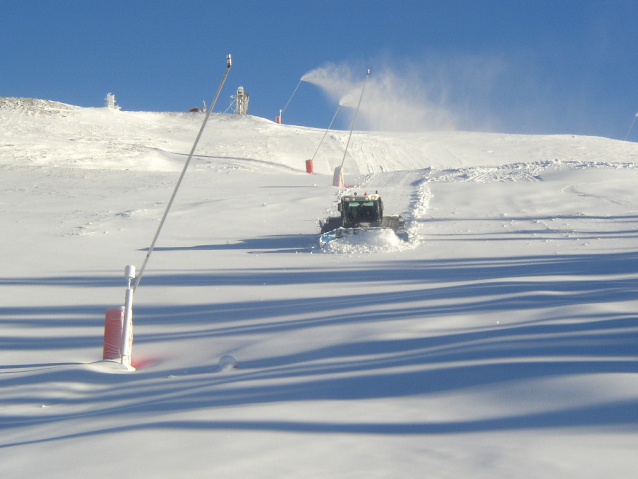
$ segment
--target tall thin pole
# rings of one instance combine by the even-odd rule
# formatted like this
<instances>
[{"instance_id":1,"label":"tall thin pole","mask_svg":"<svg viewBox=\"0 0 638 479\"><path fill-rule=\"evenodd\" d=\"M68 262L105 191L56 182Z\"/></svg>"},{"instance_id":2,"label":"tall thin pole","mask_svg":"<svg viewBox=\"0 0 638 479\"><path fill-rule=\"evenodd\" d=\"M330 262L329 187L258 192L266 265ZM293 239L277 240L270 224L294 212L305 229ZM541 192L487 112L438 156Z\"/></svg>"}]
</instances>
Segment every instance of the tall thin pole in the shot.
<instances>
[{"instance_id":1,"label":"tall thin pole","mask_svg":"<svg viewBox=\"0 0 638 479\"><path fill-rule=\"evenodd\" d=\"M205 126L217 100L230 69L232 65L232 59L230 53L227 57L227 66L214 98L205 117L202 125L193 145L185 164L166 209L148 251L142 266L137 277L133 290L134 292L139 284L146 266L160 233L184 176L200 139L204 130Z\"/></svg>"},{"instance_id":2,"label":"tall thin pole","mask_svg":"<svg viewBox=\"0 0 638 479\"><path fill-rule=\"evenodd\" d=\"M338 105L338 107L333 117L320 142L311 160L314 160L315 157L318 152L320 147L323 142L335 119L338 113L341 106L342 105Z\"/></svg>"},{"instance_id":3,"label":"tall thin pole","mask_svg":"<svg viewBox=\"0 0 638 479\"><path fill-rule=\"evenodd\" d=\"M361 102L367 81L368 78L370 73L370 68L369 70L368 68L367 73L361 93L358 105L355 114L351 127L350 133L348 139L344 153L343 159L341 164L341 168L343 168L343 164L344 164L348 148L357 117Z\"/></svg>"},{"instance_id":4,"label":"tall thin pole","mask_svg":"<svg viewBox=\"0 0 638 479\"><path fill-rule=\"evenodd\" d=\"M623 141L625 141L629 135L630 132L633 127L634 124L636 120L636 117L638 117L638 113L636 113L636 114L627 133Z\"/></svg>"},{"instance_id":5,"label":"tall thin pole","mask_svg":"<svg viewBox=\"0 0 638 479\"><path fill-rule=\"evenodd\" d=\"M280 110L280 121L281 121L283 114L291 101L296 92L300 85L302 81L302 79L300 79L298 84L297 85L288 101L283 109L284 110Z\"/></svg>"}]
</instances>

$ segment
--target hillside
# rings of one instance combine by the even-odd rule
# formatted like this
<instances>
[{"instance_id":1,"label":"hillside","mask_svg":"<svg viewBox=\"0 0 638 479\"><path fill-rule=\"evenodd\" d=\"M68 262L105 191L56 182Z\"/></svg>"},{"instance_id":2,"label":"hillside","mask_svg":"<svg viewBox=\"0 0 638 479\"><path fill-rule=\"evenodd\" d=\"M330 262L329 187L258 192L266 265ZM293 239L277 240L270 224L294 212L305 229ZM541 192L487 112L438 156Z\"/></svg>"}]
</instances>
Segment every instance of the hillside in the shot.
<instances>
[{"instance_id":1,"label":"hillside","mask_svg":"<svg viewBox=\"0 0 638 479\"><path fill-rule=\"evenodd\" d=\"M132 112L72 106L45 100L0 97L0 210L3 220L0 319L3 352L0 367L0 470L2 477L105 478L119 474L137 478L216 477L382 477L563 478L632 477L636 467L638 405L636 300L638 216L638 144L601 138L566 135L534 136L468 132L387 133L355 131L345 163L346 181L355 190L379 189L389 213L402 213L408 221L412 239L406 243L387 238L340 244L326 251L318 248L318 220L334 212L339 190L331 186L333 168L341 163L348 132L330 131L315 158L315 175L305 174L304 163L315 151L325 131L226 114L213 114L135 296L134 373L111 370L101 364L104 311L124 301L124 265L141 265L204 116L199 113ZM223 355L233 355L240 368L221 370L218 362Z\"/></svg>"}]
</instances>

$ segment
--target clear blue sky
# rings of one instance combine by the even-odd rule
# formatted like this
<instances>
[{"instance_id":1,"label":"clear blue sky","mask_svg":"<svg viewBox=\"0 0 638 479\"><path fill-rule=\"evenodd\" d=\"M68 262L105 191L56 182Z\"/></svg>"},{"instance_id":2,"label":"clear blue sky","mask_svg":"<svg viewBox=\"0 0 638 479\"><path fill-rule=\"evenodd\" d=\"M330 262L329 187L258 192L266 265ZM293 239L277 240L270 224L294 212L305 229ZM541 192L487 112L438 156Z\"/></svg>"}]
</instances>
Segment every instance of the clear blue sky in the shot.
<instances>
[{"instance_id":1,"label":"clear blue sky","mask_svg":"<svg viewBox=\"0 0 638 479\"><path fill-rule=\"evenodd\" d=\"M234 64L215 111L225 110L231 96L240 84L250 95L249 114L274 120L305 73L331 64L348 69L355 84L359 73L362 86L366 67L371 69L370 79L392 78L391 90L404 99L414 94L414 103L450 111L457 128L523 133L569 133L624 138L638 108L638 0L438 0L434 1L382 0L252 0L222 1L200 0L0 0L3 22L0 38L0 96L38 97L87 107L103 106L106 93L113 92L122 110L183 111L211 100L225 67L225 56L232 53ZM284 114L284 123L327 128L339 101L314 84L303 82ZM638 142L638 127L627 139ZM337 127L349 128L345 116ZM406 103L399 102L396 106L399 115Z\"/></svg>"}]
</instances>

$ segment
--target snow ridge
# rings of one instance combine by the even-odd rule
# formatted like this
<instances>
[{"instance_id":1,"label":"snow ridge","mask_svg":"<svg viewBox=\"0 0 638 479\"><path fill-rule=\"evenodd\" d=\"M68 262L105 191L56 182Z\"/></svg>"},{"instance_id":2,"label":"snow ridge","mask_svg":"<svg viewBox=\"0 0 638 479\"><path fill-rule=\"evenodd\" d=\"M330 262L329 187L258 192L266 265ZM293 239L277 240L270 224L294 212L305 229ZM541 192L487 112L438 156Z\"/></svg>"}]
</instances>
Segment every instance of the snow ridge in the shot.
<instances>
[{"instance_id":1,"label":"snow ridge","mask_svg":"<svg viewBox=\"0 0 638 479\"><path fill-rule=\"evenodd\" d=\"M473 182L482 183L516 181L540 181L540 174L551 168L590 169L597 168L630 169L638 168L638 164L633 162L588 161L554 159L537 162L521 162L503 165L483 166L447 169L428 168L425 180L430 183Z\"/></svg>"},{"instance_id":2,"label":"snow ridge","mask_svg":"<svg viewBox=\"0 0 638 479\"><path fill-rule=\"evenodd\" d=\"M0 97L0 110L10 110L26 114L31 116L36 115L65 116L70 112L79 110L81 108L75 106L55 101L16 97Z\"/></svg>"}]
</instances>

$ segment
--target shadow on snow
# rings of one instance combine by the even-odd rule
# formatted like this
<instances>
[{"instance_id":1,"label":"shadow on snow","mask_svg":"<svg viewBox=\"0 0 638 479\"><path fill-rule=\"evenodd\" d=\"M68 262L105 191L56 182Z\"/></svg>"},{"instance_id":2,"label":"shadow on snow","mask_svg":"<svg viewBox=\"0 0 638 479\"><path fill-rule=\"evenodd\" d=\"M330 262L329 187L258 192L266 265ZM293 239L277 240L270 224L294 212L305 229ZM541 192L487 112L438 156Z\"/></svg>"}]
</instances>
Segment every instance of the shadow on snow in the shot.
<instances>
[{"instance_id":1,"label":"shadow on snow","mask_svg":"<svg viewBox=\"0 0 638 479\"><path fill-rule=\"evenodd\" d=\"M608 312L587 305L635 300L637 253L439 260L378 262L363 270L349 270L336 274L334 270L250 270L213 272L190 275L149 275L147 286L305 284L393 281L411 287L406 291L349 295L335 297L211 303L202 305L142 306L136 308L137 342L145 343L238 335L274 334L304 328L381 321L426 320L448 316L489 314L494 312L548 310L542 320L521 322L500 326L480 324L472 328L431 332L425 337L348 342L291 354L267 356L243 362L236 372L221 375L215 363L179 370L152 368L127 375L106 375L64 364L0 366L0 387L12 387L16 393L0 404L43 404L91 407L88 413L56 413L54 406L46 417L6 416L0 423L2 430L81 417L103 417L155 412L166 413L218 407L277 402L368 399L438 394L541 378L597 374L638 373L635 346L638 339L637 315ZM321 423L286 421L201 421L159 422L87 431L35 441L148 428L216 429L389 434L437 434L580 426L638 429L638 400L627 400L495 418L425 423ZM0 323L32 327L75 327L94 310L90 307L0 308ZM3 337L1 347L6 350L53 349L101 345L101 337ZM85 392L51 399L40 396L48 384L83 383ZM3 283L33 286L57 283L51 278L3 279ZM145 333L145 326L170 324L185 327L169 333ZM99 284L102 278L60 278L68 287L77 282ZM583 306L584 315L564 307Z\"/></svg>"}]
</instances>

